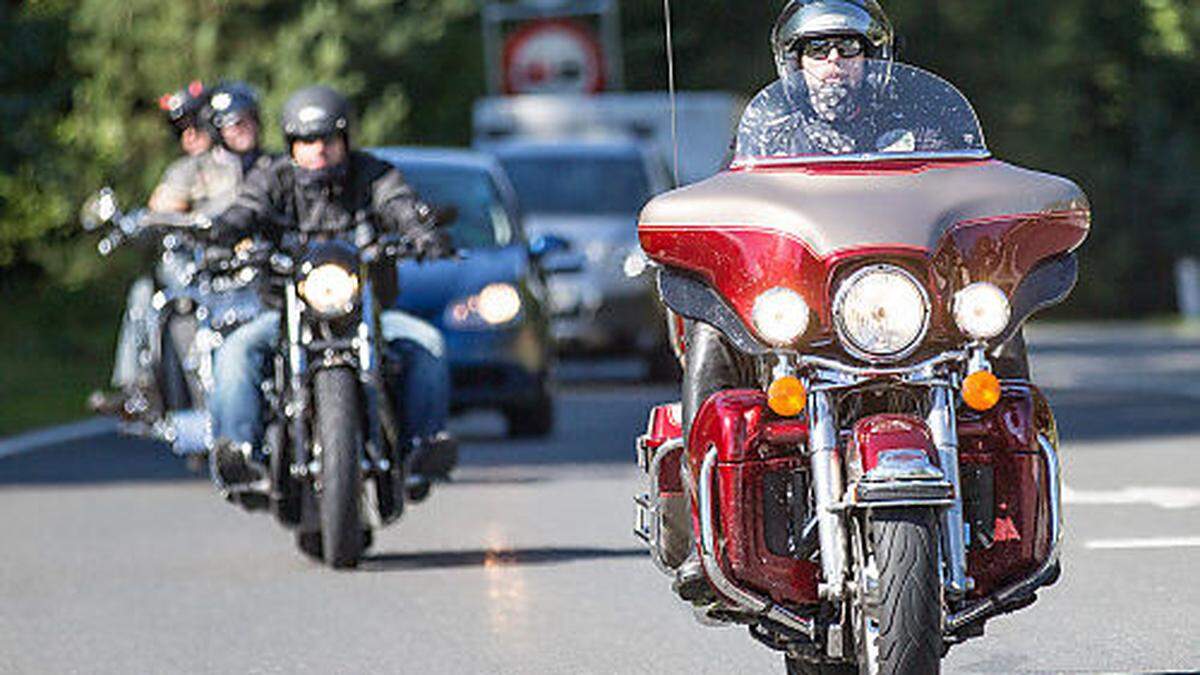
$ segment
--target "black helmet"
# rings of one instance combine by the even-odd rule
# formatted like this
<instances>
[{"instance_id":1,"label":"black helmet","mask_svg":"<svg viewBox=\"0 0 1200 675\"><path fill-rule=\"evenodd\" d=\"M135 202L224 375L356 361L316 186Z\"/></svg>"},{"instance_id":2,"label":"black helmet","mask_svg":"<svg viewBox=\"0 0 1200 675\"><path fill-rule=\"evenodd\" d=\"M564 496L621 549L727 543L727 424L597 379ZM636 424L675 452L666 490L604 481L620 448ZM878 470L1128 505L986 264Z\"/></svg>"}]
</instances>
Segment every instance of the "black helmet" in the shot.
<instances>
[{"instance_id":1,"label":"black helmet","mask_svg":"<svg viewBox=\"0 0 1200 675\"><path fill-rule=\"evenodd\" d=\"M867 42L868 57L886 60L892 59L894 35L890 21L876 0L791 0L782 11L777 20L771 35L772 48L781 78L786 78L789 71L799 67L794 61L794 51L798 44L806 38L827 35L859 35Z\"/></svg>"},{"instance_id":2,"label":"black helmet","mask_svg":"<svg viewBox=\"0 0 1200 675\"><path fill-rule=\"evenodd\" d=\"M256 90L243 81L221 82L211 92L208 104L209 122L219 138L220 129L235 123L244 116L248 116L259 122L259 109L258 96Z\"/></svg>"},{"instance_id":3,"label":"black helmet","mask_svg":"<svg viewBox=\"0 0 1200 675\"><path fill-rule=\"evenodd\" d=\"M194 80L184 87L174 92L163 94L158 101L159 108L166 113L168 121L179 135L188 128L199 125L200 112L208 102L209 92L199 80Z\"/></svg>"},{"instance_id":4,"label":"black helmet","mask_svg":"<svg viewBox=\"0 0 1200 675\"><path fill-rule=\"evenodd\" d=\"M317 85L304 88L292 94L283 106L281 120L282 129L288 146L297 138L307 138L326 137L340 132L346 139L348 144L350 121L350 111L348 102L343 96L331 88L323 85Z\"/></svg>"}]
</instances>

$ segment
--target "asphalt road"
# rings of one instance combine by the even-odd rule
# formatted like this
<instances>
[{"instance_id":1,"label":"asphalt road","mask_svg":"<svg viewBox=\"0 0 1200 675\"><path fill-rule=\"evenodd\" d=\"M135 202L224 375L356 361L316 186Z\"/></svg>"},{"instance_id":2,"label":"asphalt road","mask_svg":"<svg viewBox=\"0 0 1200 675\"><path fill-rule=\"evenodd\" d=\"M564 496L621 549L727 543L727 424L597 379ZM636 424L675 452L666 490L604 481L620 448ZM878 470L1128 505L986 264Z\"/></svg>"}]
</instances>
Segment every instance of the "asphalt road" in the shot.
<instances>
[{"instance_id":1,"label":"asphalt road","mask_svg":"<svg viewBox=\"0 0 1200 675\"><path fill-rule=\"evenodd\" d=\"M499 419L479 414L455 422L467 441L458 477L377 537L372 554L356 572L333 572L305 561L293 548L291 536L262 514L247 514L216 499L207 483L190 476L179 461L154 444L107 436L62 443L0 460L0 673L782 673L780 657L753 642L742 629L701 627L677 600L629 532L636 476L630 447L649 405L675 397L670 388L644 388L621 376L637 373L620 365L573 368L559 400L559 428L546 443L505 441ZM990 623L987 638L955 648L945 662L946 672L1147 672L1200 670L1200 517L1200 337L1153 329L1072 328L1033 331L1035 376L1047 387L1062 426L1069 493L1064 577L1031 608Z\"/></svg>"}]
</instances>

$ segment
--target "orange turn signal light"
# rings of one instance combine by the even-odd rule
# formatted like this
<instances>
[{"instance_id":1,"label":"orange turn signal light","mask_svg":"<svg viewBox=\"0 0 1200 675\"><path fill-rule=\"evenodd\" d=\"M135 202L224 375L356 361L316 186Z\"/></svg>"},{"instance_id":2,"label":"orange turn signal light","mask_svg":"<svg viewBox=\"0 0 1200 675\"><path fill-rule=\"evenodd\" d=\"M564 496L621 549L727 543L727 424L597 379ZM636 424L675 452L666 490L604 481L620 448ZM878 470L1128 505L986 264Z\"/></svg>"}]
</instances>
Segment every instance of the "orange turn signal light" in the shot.
<instances>
[{"instance_id":1,"label":"orange turn signal light","mask_svg":"<svg viewBox=\"0 0 1200 675\"><path fill-rule=\"evenodd\" d=\"M773 381L768 389L768 404L771 410L780 416L792 417L797 415L805 409L807 393L799 379L793 376L787 376Z\"/></svg>"},{"instance_id":2,"label":"orange turn signal light","mask_svg":"<svg viewBox=\"0 0 1200 675\"><path fill-rule=\"evenodd\" d=\"M994 407L999 401L1001 397L1001 385L997 377L989 371L982 370L971 374L964 380L962 390L963 399L968 406L977 411L987 411Z\"/></svg>"}]
</instances>

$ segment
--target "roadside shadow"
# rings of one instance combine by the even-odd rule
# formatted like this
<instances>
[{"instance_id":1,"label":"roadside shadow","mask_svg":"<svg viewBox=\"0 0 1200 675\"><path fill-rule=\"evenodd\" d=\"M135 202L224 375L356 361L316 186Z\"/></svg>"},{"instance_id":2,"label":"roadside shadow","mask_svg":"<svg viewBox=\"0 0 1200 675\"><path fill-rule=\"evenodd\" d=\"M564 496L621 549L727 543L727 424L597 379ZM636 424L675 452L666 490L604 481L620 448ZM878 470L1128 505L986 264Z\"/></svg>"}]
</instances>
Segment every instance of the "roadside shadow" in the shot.
<instances>
[{"instance_id":1,"label":"roadside shadow","mask_svg":"<svg viewBox=\"0 0 1200 675\"><path fill-rule=\"evenodd\" d=\"M436 483L436 489L443 489L447 487L465 486L508 485L528 485L549 482L549 478L542 476L473 476L461 478L451 474L450 479Z\"/></svg>"},{"instance_id":2,"label":"roadside shadow","mask_svg":"<svg viewBox=\"0 0 1200 675\"><path fill-rule=\"evenodd\" d=\"M1054 412L1062 438L1067 441L1125 440L1200 433L1200 401L1190 397L1143 392L1136 393L1098 389L1049 389L1044 392Z\"/></svg>"},{"instance_id":3,"label":"roadside shadow","mask_svg":"<svg viewBox=\"0 0 1200 675\"><path fill-rule=\"evenodd\" d=\"M643 557L647 555L646 548L622 548L612 549L588 547L545 547L541 548L506 550L473 550L405 553L384 553L366 556L357 568L361 571L378 572L479 567L549 565L579 561Z\"/></svg>"},{"instance_id":4,"label":"roadside shadow","mask_svg":"<svg viewBox=\"0 0 1200 675\"><path fill-rule=\"evenodd\" d=\"M184 459L174 455L166 445L148 440L106 434L101 436L45 446L34 451L5 458L0 462L0 487L13 486L66 485L175 482L184 481L208 481L207 472L195 473L189 470Z\"/></svg>"}]
</instances>

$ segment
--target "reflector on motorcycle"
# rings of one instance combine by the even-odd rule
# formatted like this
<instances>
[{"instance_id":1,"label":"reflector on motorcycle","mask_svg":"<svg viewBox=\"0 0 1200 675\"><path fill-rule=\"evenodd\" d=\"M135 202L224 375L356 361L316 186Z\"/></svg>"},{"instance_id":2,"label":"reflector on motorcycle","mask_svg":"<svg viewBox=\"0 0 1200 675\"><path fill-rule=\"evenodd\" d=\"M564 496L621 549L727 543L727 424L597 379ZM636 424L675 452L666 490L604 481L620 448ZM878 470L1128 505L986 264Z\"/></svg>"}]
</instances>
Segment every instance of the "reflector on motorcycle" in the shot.
<instances>
[{"instance_id":1,"label":"reflector on motorcycle","mask_svg":"<svg viewBox=\"0 0 1200 675\"><path fill-rule=\"evenodd\" d=\"M788 417L796 416L803 411L806 403L807 393L802 383L795 376L788 376L776 380L768 387L768 404L772 411L781 416Z\"/></svg>"},{"instance_id":2,"label":"reflector on motorcycle","mask_svg":"<svg viewBox=\"0 0 1200 675\"><path fill-rule=\"evenodd\" d=\"M962 390L963 399L970 408L979 411L987 411L994 407L999 401L1001 397L1001 386L997 377L989 371L982 370L973 373L964 379Z\"/></svg>"}]
</instances>

